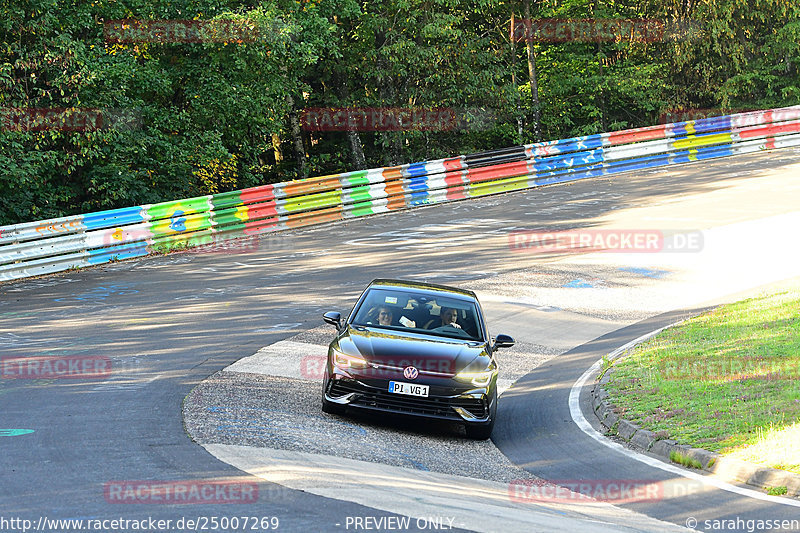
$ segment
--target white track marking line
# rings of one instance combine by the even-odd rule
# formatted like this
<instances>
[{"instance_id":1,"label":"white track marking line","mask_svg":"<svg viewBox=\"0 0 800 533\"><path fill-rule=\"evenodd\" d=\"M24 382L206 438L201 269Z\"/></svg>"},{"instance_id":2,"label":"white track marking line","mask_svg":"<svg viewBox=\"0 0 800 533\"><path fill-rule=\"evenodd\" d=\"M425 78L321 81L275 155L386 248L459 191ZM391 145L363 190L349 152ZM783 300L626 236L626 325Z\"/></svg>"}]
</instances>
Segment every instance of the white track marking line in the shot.
<instances>
[{"instance_id":1,"label":"white track marking line","mask_svg":"<svg viewBox=\"0 0 800 533\"><path fill-rule=\"evenodd\" d=\"M588 380L590 376L599 371L603 361L600 359L591 366L572 386L569 397L569 406L572 419L581 430L596 441L622 454L656 468L686 477L714 487L744 496L773 503L795 507L800 507L800 501L791 500L774 496L770 496L757 491L736 486L711 476L698 474L663 462L659 460L632 451L619 444L612 441L595 430L583 416L579 404L580 391ZM642 336L613 351L608 357L612 359L618 354L656 334L667 328L662 328Z\"/></svg>"}]
</instances>

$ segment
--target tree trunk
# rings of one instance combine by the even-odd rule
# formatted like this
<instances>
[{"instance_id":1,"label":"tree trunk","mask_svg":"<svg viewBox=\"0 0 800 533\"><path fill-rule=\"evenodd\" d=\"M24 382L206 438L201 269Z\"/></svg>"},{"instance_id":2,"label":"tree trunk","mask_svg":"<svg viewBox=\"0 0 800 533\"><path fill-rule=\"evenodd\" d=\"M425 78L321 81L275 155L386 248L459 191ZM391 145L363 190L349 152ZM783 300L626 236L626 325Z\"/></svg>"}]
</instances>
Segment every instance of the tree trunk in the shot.
<instances>
[{"instance_id":1,"label":"tree trunk","mask_svg":"<svg viewBox=\"0 0 800 533\"><path fill-rule=\"evenodd\" d=\"M533 141L537 142L541 140L541 125L540 104L538 92L537 70L536 67L535 54L533 48L532 36L526 32L526 43L529 77L532 99L532 106L533 110L532 117L532 131ZM526 25L531 25L530 0L523 0L526 21Z\"/></svg>"},{"instance_id":2,"label":"tree trunk","mask_svg":"<svg viewBox=\"0 0 800 533\"><path fill-rule=\"evenodd\" d=\"M511 28L510 37L512 54L511 57L511 75L512 85L515 96L517 113L516 112L517 130L517 140L518 144L523 144L523 118L521 110L521 104L519 96L519 90L517 84L516 75L517 53L516 46L515 15L512 11L511 18Z\"/></svg>"},{"instance_id":3,"label":"tree trunk","mask_svg":"<svg viewBox=\"0 0 800 533\"><path fill-rule=\"evenodd\" d=\"M351 157L355 170L363 170L367 168L362 144L359 136L356 131L348 130L347 135L350 144L351 152Z\"/></svg>"},{"instance_id":4,"label":"tree trunk","mask_svg":"<svg viewBox=\"0 0 800 533\"><path fill-rule=\"evenodd\" d=\"M295 107L294 100L291 95L287 95L287 101L290 110L289 115L290 129L294 147L295 156L300 177L304 178L308 177L307 157L300 125Z\"/></svg>"},{"instance_id":5,"label":"tree trunk","mask_svg":"<svg viewBox=\"0 0 800 533\"><path fill-rule=\"evenodd\" d=\"M605 96L603 88L603 82L604 76L602 60L603 51L602 44L599 40L597 43L598 75L600 79L598 98L598 106L600 110L601 118L601 132L608 132L607 114ZM598 0L593 0L592 15L596 19L597 17Z\"/></svg>"},{"instance_id":6,"label":"tree trunk","mask_svg":"<svg viewBox=\"0 0 800 533\"><path fill-rule=\"evenodd\" d=\"M346 133L349 142L350 150L350 157L355 170L362 170L367 168L363 147L360 137L357 131L349 129ZM339 101L343 103L347 103L349 108L351 106L350 91L346 81L342 80L339 76L335 76L334 80L338 88L338 93Z\"/></svg>"}]
</instances>

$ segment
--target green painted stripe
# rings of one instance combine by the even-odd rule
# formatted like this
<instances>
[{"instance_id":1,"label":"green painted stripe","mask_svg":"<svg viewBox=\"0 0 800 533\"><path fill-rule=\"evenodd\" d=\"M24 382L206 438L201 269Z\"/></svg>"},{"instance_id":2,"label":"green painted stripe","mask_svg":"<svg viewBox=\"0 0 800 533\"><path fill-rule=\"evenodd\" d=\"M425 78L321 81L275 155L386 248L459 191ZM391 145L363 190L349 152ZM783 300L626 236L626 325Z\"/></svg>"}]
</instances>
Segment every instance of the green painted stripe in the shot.
<instances>
[{"instance_id":1,"label":"green painted stripe","mask_svg":"<svg viewBox=\"0 0 800 533\"><path fill-rule=\"evenodd\" d=\"M285 210L291 213L301 211L336 206L341 204L341 190L337 190L294 198L287 198L282 206Z\"/></svg>"},{"instance_id":2,"label":"green painted stripe","mask_svg":"<svg viewBox=\"0 0 800 533\"><path fill-rule=\"evenodd\" d=\"M243 201L241 197L241 191L233 191L212 195L210 200L214 210L224 209L236 206L242 205Z\"/></svg>"},{"instance_id":3,"label":"green painted stripe","mask_svg":"<svg viewBox=\"0 0 800 533\"><path fill-rule=\"evenodd\" d=\"M349 187L353 187L365 185L369 184L368 173L366 170L343 178L346 183Z\"/></svg>"},{"instance_id":4,"label":"green painted stripe","mask_svg":"<svg viewBox=\"0 0 800 533\"><path fill-rule=\"evenodd\" d=\"M362 206L356 207L348 210L348 215L354 217L358 217L368 215L375 214L373 206Z\"/></svg>"}]
</instances>

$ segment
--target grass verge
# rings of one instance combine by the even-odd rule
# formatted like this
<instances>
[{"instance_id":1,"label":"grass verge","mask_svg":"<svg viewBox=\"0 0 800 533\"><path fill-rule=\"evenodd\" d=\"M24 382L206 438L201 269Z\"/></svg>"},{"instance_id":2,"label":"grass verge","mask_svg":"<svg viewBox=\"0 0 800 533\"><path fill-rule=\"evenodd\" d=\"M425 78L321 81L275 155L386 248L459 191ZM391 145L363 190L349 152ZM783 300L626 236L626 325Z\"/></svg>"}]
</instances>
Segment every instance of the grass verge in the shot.
<instances>
[{"instance_id":1,"label":"grass verge","mask_svg":"<svg viewBox=\"0 0 800 533\"><path fill-rule=\"evenodd\" d=\"M611 402L621 409L621 416L649 430L666 433L679 443L731 455L758 464L800 473L800 388L800 288L784 292L746 300L718 308L665 331L634 349L631 354L615 363L611 380L606 386Z\"/></svg>"},{"instance_id":2,"label":"grass verge","mask_svg":"<svg viewBox=\"0 0 800 533\"><path fill-rule=\"evenodd\" d=\"M671 461L682 465L690 468L701 469L703 468L701 462L695 459L689 457L677 451L671 451L669 456Z\"/></svg>"}]
</instances>

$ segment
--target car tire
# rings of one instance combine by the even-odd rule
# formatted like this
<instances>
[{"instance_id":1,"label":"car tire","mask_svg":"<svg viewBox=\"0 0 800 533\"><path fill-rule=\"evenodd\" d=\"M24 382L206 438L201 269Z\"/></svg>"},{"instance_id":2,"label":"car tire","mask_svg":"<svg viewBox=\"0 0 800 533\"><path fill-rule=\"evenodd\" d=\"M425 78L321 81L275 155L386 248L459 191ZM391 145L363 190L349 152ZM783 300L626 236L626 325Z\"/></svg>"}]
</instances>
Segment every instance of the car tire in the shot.
<instances>
[{"instance_id":1,"label":"car tire","mask_svg":"<svg viewBox=\"0 0 800 533\"><path fill-rule=\"evenodd\" d=\"M325 392L327 391L329 384L329 380L327 374L323 382L322 410L325 413L337 415L344 415L347 406L328 401L325 396Z\"/></svg>"}]
</instances>

